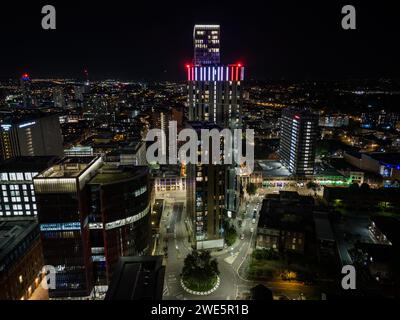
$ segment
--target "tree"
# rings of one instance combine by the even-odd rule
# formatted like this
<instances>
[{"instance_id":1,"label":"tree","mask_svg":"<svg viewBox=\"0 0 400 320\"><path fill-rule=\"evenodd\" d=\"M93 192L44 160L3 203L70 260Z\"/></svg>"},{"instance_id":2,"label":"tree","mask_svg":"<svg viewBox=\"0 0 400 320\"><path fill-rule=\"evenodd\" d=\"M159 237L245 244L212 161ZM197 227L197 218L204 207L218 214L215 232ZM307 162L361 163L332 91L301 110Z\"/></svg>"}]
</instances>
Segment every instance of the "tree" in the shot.
<instances>
[{"instance_id":1,"label":"tree","mask_svg":"<svg viewBox=\"0 0 400 320\"><path fill-rule=\"evenodd\" d=\"M225 222L224 225L224 231L225 229L224 235L225 241L227 245L228 246L229 246L233 245L237 238L237 233L235 227L227 222Z\"/></svg>"},{"instance_id":2,"label":"tree","mask_svg":"<svg viewBox=\"0 0 400 320\"><path fill-rule=\"evenodd\" d=\"M255 195L257 190L257 188L255 184L253 183L249 183L248 185L247 183L246 190L249 195Z\"/></svg>"},{"instance_id":3,"label":"tree","mask_svg":"<svg viewBox=\"0 0 400 320\"><path fill-rule=\"evenodd\" d=\"M352 183L349 187L350 190L353 191L359 191L360 188L358 184L356 183Z\"/></svg>"},{"instance_id":4,"label":"tree","mask_svg":"<svg viewBox=\"0 0 400 320\"><path fill-rule=\"evenodd\" d=\"M200 278L204 275L219 275L218 264L216 259L212 259L209 251L205 250L201 251L196 250L192 250L192 252L188 254L184 261L184 266L182 272L183 275L187 275L194 276Z\"/></svg>"},{"instance_id":5,"label":"tree","mask_svg":"<svg viewBox=\"0 0 400 320\"><path fill-rule=\"evenodd\" d=\"M182 272L182 276L186 286L193 290L200 291L206 291L212 288L214 285L216 277L220 274L218 267L218 262L214 259L211 258L210 252L205 250L201 251L196 250L192 250L192 252L187 255L184 261L184 264Z\"/></svg>"},{"instance_id":6,"label":"tree","mask_svg":"<svg viewBox=\"0 0 400 320\"><path fill-rule=\"evenodd\" d=\"M329 141L325 140L324 140L317 142L316 149L316 157L322 157L320 158L326 157L329 155L329 151L330 145Z\"/></svg>"},{"instance_id":7,"label":"tree","mask_svg":"<svg viewBox=\"0 0 400 320\"><path fill-rule=\"evenodd\" d=\"M306 187L309 189L313 189L311 190L316 191L318 187L318 186L315 182L311 181L310 181L308 183L307 181Z\"/></svg>"}]
</instances>

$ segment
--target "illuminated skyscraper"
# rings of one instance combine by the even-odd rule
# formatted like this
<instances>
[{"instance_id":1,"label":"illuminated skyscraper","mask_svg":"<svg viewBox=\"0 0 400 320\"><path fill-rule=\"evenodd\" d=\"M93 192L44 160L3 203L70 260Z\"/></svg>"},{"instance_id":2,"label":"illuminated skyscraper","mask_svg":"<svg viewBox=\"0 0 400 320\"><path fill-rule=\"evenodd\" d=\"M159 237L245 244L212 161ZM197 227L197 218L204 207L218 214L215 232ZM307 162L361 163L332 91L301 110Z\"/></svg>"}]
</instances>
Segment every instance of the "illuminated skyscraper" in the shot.
<instances>
[{"instance_id":1,"label":"illuminated skyscraper","mask_svg":"<svg viewBox=\"0 0 400 320\"><path fill-rule=\"evenodd\" d=\"M29 75L26 73L24 73L21 78L20 80L20 84L22 93L23 103L23 107L26 108L31 107L32 103L31 88L31 81Z\"/></svg>"},{"instance_id":2,"label":"illuminated skyscraper","mask_svg":"<svg viewBox=\"0 0 400 320\"><path fill-rule=\"evenodd\" d=\"M51 116L31 118L23 120L12 120L4 122L0 125L0 160L4 160L20 156L61 156L63 153L63 143L61 130L58 115L49 115Z\"/></svg>"},{"instance_id":3,"label":"illuminated skyscraper","mask_svg":"<svg viewBox=\"0 0 400 320\"><path fill-rule=\"evenodd\" d=\"M239 63L226 66L214 65L207 66L187 65L188 93L188 116L190 121L207 121L215 123L225 128L235 129L241 127L241 83L244 79L244 66Z\"/></svg>"},{"instance_id":4,"label":"illuminated skyscraper","mask_svg":"<svg viewBox=\"0 0 400 320\"><path fill-rule=\"evenodd\" d=\"M288 108L282 111L281 129L280 152L281 161L291 173L299 176L310 175L314 173L316 138L318 126L318 117L319 116L306 109Z\"/></svg>"},{"instance_id":5,"label":"illuminated skyscraper","mask_svg":"<svg viewBox=\"0 0 400 320\"><path fill-rule=\"evenodd\" d=\"M195 25L194 28L193 38L194 42L194 61L193 61L195 65L216 65L220 64L220 25Z\"/></svg>"},{"instance_id":6,"label":"illuminated skyscraper","mask_svg":"<svg viewBox=\"0 0 400 320\"><path fill-rule=\"evenodd\" d=\"M241 83L244 79L244 67L241 63L225 65L220 65L220 25L194 25L194 64L187 64L186 68L188 84L188 119L196 124L197 128L202 123L208 127L214 125L222 129L228 129L232 130L241 128L242 124L241 99ZM197 247L202 248L213 246L217 247L224 243L215 240L222 237L222 229L224 217L234 216L239 206L240 187L234 164L215 165L211 164L200 164L194 169L189 164L187 185L188 195L188 212L195 212L193 219L195 220ZM195 197L195 201L190 201L191 197ZM190 177L195 172L196 177Z\"/></svg>"},{"instance_id":7,"label":"illuminated skyscraper","mask_svg":"<svg viewBox=\"0 0 400 320\"><path fill-rule=\"evenodd\" d=\"M195 248L199 249L222 248L224 244L223 227L226 206L225 202L226 190L226 180L228 166L223 164L187 164L187 179L186 177L187 188L186 192L187 196L187 214L191 222L192 243ZM219 130L222 129L213 123L201 122L189 122L189 128L195 130L200 137L202 128L211 130L215 129ZM210 161L212 161L212 150L209 151ZM219 154L223 153L223 147L221 147ZM209 141L213 144L217 141Z\"/></svg>"}]
</instances>

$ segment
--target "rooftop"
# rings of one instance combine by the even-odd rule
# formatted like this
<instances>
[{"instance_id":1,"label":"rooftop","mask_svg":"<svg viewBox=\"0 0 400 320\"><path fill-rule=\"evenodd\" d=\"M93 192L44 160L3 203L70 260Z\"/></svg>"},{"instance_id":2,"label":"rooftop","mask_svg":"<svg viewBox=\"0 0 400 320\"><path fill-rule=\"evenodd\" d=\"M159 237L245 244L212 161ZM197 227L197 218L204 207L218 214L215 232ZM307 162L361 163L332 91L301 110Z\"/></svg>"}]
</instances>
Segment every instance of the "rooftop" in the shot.
<instances>
[{"instance_id":1,"label":"rooftop","mask_svg":"<svg viewBox=\"0 0 400 320\"><path fill-rule=\"evenodd\" d=\"M375 217L371 217L371 220L376 226L387 238L393 245L399 246L400 244L400 236L399 232L400 228L400 220L396 218L392 217L380 216L373 216Z\"/></svg>"},{"instance_id":2,"label":"rooftop","mask_svg":"<svg viewBox=\"0 0 400 320\"><path fill-rule=\"evenodd\" d=\"M120 147L119 148L111 151L112 152L107 153L107 156L112 156L129 155L136 154L140 148L143 144L144 143L138 140L139 141L132 141L128 143L114 142L112 142L116 144ZM98 146L98 145L99 144L95 145Z\"/></svg>"},{"instance_id":3,"label":"rooftop","mask_svg":"<svg viewBox=\"0 0 400 320\"><path fill-rule=\"evenodd\" d=\"M180 177L181 174L179 165L160 165L159 168L155 169L152 169L152 173L154 177L163 177L161 178L170 177Z\"/></svg>"},{"instance_id":4,"label":"rooftop","mask_svg":"<svg viewBox=\"0 0 400 320\"><path fill-rule=\"evenodd\" d=\"M250 289L251 295L252 300L273 300L273 295L272 291L268 288L261 284L258 284L258 285Z\"/></svg>"},{"instance_id":5,"label":"rooftop","mask_svg":"<svg viewBox=\"0 0 400 320\"><path fill-rule=\"evenodd\" d=\"M314 212L315 232L316 230L317 239L331 241L335 241L335 239L330 221L327 213L320 213L316 212L315 214Z\"/></svg>"},{"instance_id":6,"label":"rooftop","mask_svg":"<svg viewBox=\"0 0 400 320\"><path fill-rule=\"evenodd\" d=\"M291 175L291 174L288 169L285 168L279 161L269 160L259 160L257 161L256 162L256 170L262 171L262 175L266 177L287 177Z\"/></svg>"},{"instance_id":7,"label":"rooftop","mask_svg":"<svg viewBox=\"0 0 400 320\"><path fill-rule=\"evenodd\" d=\"M307 197L295 196L296 193L289 193L290 197L286 197L285 194L280 194L280 198L267 198L263 200L262 207L260 211L260 217L258 227L262 228L283 229L285 230L302 231L306 230L309 226L312 218L312 211L314 207L314 203Z\"/></svg>"},{"instance_id":8,"label":"rooftop","mask_svg":"<svg viewBox=\"0 0 400 320\"><path fill-rule=\"evenodd\" d=\"M12 252L17 245L38 226L35 218L25 218L24 219L16 218L5 221L0 221L0 262Z\"/></svg>"},{"instance_id":9,"label":"rooftop","mask_svg":"<svg viewBox=\"0 0 400 320\"><path fill-rule=\"evenodd\" d=\"M324 163L317 163L315 166L315 175L332 176L342 176L342 174L337 171L334 167L328 164Z\"/></svg>"},{"instance_id":10,"label":"rooftop","mask_svg":"<svg viewBox=\"0 0 400 320\"><path fill-rule=\"evenodd\" d=\"M105 164L100 168L98 172L91 180L88 184L110 184L123 181L132 179L147 173L148 169L144 166L120 167L112 166L114 165Z\"/></svg>"},{"instance_id":11,"label":"rooftop","mask_svg":"<svg viewBox=\"0 0 400 320\"><path fill-rule=\"evenodd\" d=\"M121 257L119 262L115 270L108 290L106 295L105 300L161 300L162 298L165 269L162 265L162 256L134 256L130 257Z\"/></svg>"},{"instance_id":12,"label":"rooftop","mask_svg":"<svg viewBox=\"0 0 400 320\"><path fill-rule=\"evenodd\" d=\"M0 172L39 172L49 167L53 164L59 159L53 156L28 156L24 157L18 157L4 161L0 165Z\"/></svg>"},{"instance_id":13,"label":"rooftop","mask_svg":"<svg viewBox=\"0 0 400 320\"><path fill-rule=\"evenodd\" d=\"M101 157L91 156L83 156L81 157L66 157L46 170L39 174L36 178L75 178L79 176L88 168Z\"/></svg>"}]
</instances>

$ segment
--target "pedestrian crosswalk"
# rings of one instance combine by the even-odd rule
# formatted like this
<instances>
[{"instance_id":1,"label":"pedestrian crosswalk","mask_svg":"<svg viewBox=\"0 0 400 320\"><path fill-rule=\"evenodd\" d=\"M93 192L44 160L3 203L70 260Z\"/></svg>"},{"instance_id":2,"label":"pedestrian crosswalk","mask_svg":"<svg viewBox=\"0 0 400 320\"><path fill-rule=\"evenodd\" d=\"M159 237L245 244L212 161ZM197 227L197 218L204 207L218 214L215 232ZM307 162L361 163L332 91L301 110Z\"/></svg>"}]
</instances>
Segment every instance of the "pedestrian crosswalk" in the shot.
<instances>
[{"instance_id":1,"label":"pedestrian crosswalk","mask_svg":"<svg viewBox=\"0 0 400 320\"><path fill-rule=\"evenodd\" d=\"M165 284L163 291L163 296L168 296L169 294L169 290L167 286Z\"/></svg>"}]
</instances>

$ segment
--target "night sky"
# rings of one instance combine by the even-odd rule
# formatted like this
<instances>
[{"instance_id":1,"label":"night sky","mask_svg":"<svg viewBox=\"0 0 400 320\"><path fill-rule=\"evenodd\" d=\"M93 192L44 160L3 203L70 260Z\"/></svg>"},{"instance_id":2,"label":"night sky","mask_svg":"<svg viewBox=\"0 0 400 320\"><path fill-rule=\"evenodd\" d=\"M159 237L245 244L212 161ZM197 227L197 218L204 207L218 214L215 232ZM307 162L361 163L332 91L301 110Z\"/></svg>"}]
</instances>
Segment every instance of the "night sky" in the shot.
<instances>
[{"instance_id":1,"label":"night sky","mask_svg":"<svg viewBox=\"0 0 400 320\"><path fill-rule=\"evenodd\" d=\"M223 63L243 62L247 67L247 78L261 79L343 79L351 77L400 77L400 50L398 45L400 34L399 12L394 4L390 4L385 1L362 2L346 1L234 1L140 1L134 0L117 1L51 1L28 1L23 5L16 1L12 4L0 4L0 78L16 78L26 70L33 78L48 77L81 77L83 69L87 68L92 79L114 78L138 80L183 80L185 76L184 65L193 58L192 35L194 24L212 23L221 24L221 46ZM357 30L344 31L341 27L341 7L346 4L354 4L357 10ZM41 7L46 4L53 4L57 10L57 31L41 29Z\"/></svg>"}]
</instances>

